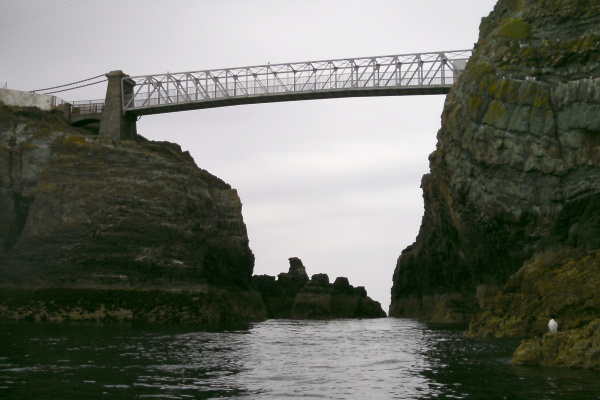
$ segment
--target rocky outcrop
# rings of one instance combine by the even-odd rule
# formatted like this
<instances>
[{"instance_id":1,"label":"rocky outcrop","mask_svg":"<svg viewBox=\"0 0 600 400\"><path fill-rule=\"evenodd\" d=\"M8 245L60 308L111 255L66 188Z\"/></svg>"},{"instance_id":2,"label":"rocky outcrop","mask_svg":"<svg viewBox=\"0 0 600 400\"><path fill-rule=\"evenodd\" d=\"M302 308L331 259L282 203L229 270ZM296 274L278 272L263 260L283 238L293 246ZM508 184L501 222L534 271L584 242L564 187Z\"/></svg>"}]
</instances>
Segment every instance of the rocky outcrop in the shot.
<instances>
[{"instance_id":1,"label":"rocky outcrop","mask_svg":"<svg viewBox=\"0 0 600 400\"><path fill-rule=\"evenodd\" d=\"M552 312L560 314L563 327L584 327L598 311L597 252L600 246L600 66L600 4L597 0L500 0L489 17L482 20L479 40L465 71L446 99L436 151L430 155L431 173L422 178L425 211L417 241L401 253L394 274L390 315L427 317L447 322L467 322L476 315L468 333L474 336L523 336L540 335Z\"/></svg>"},{"instance_id":2,"label":"rocky outcrop","mask_svg":"<svg viewBox=\"0 0 600 400\"><path fill-rule=\"evenodd\" d=\"M582 367L587 369L600 370L600 319L596 319L587 325L583 327L563 332L550 333L524 341L515 352L513 359L513 363L521 365L564 367Z\"/></svg>"},{"instance_id":3,"label":"rocky outcrop","mask_svg":"<svg viewBox=\"0 0 600 400\"><path fill-rule=\"evenodd\" d=\"M268 318L275 319L287 319L292 318L292 311L297 293L306 285L309 280L306 270L301 260L296 257L289 258L289 271L286 273L280 273L277 277L268 275L257 275L253 276L252 280L255 287L261 295L266 307Z\"/></svg>"},{"instance_id":4,"label":"rocky outcrop","mask_svg":"<svg viewBox=\"0 0 600 400\"><path fill-rule=\"evenodd\" d=\"M292 310L292 318L297 319L323 319L346 318L385 318L386 314L381 307L380 303L373 300L368 296L364 287L353 287L345 277L337 277L333 284L329 283L329 277L325 274L315 274L296 296Z\"/></svg>"},{"instance_id":5,"label":"rocky outcrop","mask_svg":"<svg viewBox=\"0 0 600 400\"><path fill-rule=\"evenodd\" d=\"M325 319L348 318L383 318L387 316L379 303L368 297L364 287L353 287L345 277L338 277L332 285L327 274L314 274L309 281L304 265L298 257L289 258L290 264L289 272L279 274L276 280L274 276L262 275L254 276L253 281L255 286L261 294L267 308L268 317L276 319Z\"/></svg>"},{"instance_id":6,"label":"rocky outcrop","mask_svg":"<svg viewBox=\"0 0 600 400\"><path fill-rule=\"evenodd\" d=\"M86 315L95 312L94 308L126 310L133 319L153 320L151 301L144 312L126 307L136 303L134 293L146 298L147 291L178 297L171 310L178 320L209 322L264 319L265 311L259 296L250 290L254 262L241 212L241 203L236 191L224 182L196 166L191 156L172 143L140 140L115 142L105 137L91 135L68 126L55 115L32 108L11 108L0 104L0 286L0 316L16 318L25 314L36 320L36 314L27 313L27 308L34 304L56 313L46 313L45 319L61 319L79 303L86 303ZM62 309L55 307L51 296L60 287ZM23 296L14 296L14 289L24 289ZM103 299L92 291L112 294ZM14 298L22 298L22 305L14 303ZM91 303L85 298L95 298L99 302ZM177 310L176 304L186 304Z\"/></svg>"},{"instance_id":7,"label":"rocky outcrop","mask_svg":"<svg viewBox=\"0 0 600 400\"><path fill-rule=\"evenodd\" d=\"M477 297L482 311L472 319L466 335L473 337L518 337L541 336L548 330L547 324L551 316L557 320L562 331L580 328L599 316L600 304L600 250L580 258L567 251L550 251L526 262L523 268L510 278L508 283L501 289L495 289L483 286L479 288Z\"/></svg>"}]
</instances>

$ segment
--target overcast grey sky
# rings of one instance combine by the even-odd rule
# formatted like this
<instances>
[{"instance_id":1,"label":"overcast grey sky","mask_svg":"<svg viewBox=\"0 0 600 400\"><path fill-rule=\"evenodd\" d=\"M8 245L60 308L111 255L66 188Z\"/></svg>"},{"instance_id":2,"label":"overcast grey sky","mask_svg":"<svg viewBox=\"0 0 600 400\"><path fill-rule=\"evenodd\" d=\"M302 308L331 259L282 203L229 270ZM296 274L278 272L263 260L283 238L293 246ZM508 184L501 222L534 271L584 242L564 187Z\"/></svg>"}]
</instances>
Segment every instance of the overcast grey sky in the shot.
<instances>
[{"instance_id":1,"label":"overcast grey sky","mask_svg":"<svg viewBox=\"0 0 600 400\"><path fill-rule=\"evenodd\" d=\"M421 96L321 100L237 106L143 117L138 123L138 133L150 139L176 142L191 153L197 164L237 188L244 206L243 212L256 262L255 273L275 275L288 270L288 257L301 257L309 275L324 272L331 277L347 276L353 286L365 286L369 294L388 310L394 265L401 251L415 241L423 211L420 177L429 171L427 156L434 150L445 96ZM467 49L477 41L480 20L492 10L496 0L293 0L169 0L0 0L0 85L17 90L33 90L80 80L115 70L137 75L304 61ZM105 98L105 84L57 95L67 101Z\"/></svg>"}]
</instances>

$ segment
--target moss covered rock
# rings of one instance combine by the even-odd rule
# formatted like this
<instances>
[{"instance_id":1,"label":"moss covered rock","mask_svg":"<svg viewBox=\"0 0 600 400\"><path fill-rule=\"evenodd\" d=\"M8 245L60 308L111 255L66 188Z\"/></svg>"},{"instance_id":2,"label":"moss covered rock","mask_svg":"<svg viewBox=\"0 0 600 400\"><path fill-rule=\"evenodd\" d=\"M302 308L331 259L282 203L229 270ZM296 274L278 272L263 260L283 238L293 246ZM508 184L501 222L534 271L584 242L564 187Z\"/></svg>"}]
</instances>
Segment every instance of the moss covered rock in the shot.
<instances>
[{"instance_id":1,"label":"moss covered rock","mask_svg":"<svg viewBox=\"0 0 600 400\"><path fill-rule=\"evenodd\" d=\"M600 319L596 319L587 325L580 328L570 330L563 332L547 333L542 337L537 337L524 341L515 352L513 359L514 364L534 366L571 367L582 367L587 369L600 370Z\"/></svg>"},{"instance_id":2,"label":"moss covered rock","mask_svg":"<svg viewBox=\"0 0 600 400\"><path fill-rule=\"evenodd\" d=\"M549 251L525 264L523 268L512 277L503 289L480 288L478 297L482 311L471 322L467 334L472 337L538 337L548 330L547 323L552 317L558 321L561 331L566 331L584 326L597 318L600 313L600 251L595 251L579 259L572 259L573 255L568 252Z\"/></svg>"}]
</instances>

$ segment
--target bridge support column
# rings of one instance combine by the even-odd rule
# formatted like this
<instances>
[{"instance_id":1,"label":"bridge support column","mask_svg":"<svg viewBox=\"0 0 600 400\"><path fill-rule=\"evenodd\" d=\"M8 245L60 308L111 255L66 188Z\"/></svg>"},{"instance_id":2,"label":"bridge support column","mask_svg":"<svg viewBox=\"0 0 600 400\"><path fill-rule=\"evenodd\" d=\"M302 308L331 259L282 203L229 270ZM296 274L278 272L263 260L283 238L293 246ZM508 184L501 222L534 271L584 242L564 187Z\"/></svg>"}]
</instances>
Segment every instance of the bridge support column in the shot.
<instances>
[{"instance_id":1,"label":"bridge support column","mask_svg":"<svg viewBox=\"0 0 600 400\"><path fill-rule=\"evenodd\" d=\"M129 94L133 92L134 81L126 79L121 79L130 77L119 70L107 73L108 82L105 103L101 116L99 135L109 137L115 140L129 140L134 139L137 133L136 128L136 116L125 114L123 108L123 94Z\"/></svg>"}]
</instances>

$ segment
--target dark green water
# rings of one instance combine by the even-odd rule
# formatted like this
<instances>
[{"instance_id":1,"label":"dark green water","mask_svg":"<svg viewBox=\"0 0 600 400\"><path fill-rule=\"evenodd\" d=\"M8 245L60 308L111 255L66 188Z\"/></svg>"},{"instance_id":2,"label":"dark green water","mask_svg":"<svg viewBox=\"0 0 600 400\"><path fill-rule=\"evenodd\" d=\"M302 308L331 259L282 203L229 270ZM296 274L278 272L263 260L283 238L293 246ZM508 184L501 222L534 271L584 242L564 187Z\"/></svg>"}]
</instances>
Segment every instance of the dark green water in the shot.
<instances>
[{"instance_id":1,"label":"dark green water","mask_svg":"<svg viewBox=\"0 0 600 400\"><path fill-rule=\"evenodd\" d=\"M0 399L208 399L212 398L251 399L506 399L600 399L600 373L580 370L517 367L510 364L510 357L518 342L511 340L476 340L464 338L461 330L429 325L417 320L384 319L380 320L297 321L274 320L244 326L226 327L67 324L63 325L6 322L0 323Z\"/></svg>"}]
</instances>

